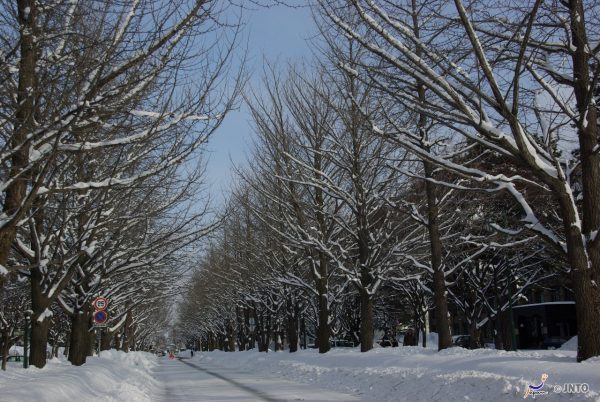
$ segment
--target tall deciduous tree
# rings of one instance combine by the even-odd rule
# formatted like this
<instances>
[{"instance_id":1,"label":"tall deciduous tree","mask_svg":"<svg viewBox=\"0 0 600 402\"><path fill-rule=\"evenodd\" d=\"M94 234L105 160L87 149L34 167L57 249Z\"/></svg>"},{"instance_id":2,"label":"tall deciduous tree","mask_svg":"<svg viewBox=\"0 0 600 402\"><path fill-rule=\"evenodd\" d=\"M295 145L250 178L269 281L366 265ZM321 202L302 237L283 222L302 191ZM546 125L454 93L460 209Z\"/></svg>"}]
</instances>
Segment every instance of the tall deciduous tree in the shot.
<instances>
[{"instance_id":1,"label":"tall deciduous tree","mask_svg":"<svg viewBox=\"0 0 600 402\"><path fill-rule=\"evenodd\" d=\"M596 202L600 188L597 107L593 97L599 72L597 67L599 31L589 18L598 12L584 1L553 2L531 1L513 8L485 0L466 3L461 0L419 3L418 8L427 18L419 36L415 34L410 12L402 1L343 0L320 2L321 10L336 27L369 49L372 59L363 66L378 83L381 91L407 110L423 114L445 126L455 142L458 136L506 159L506 163L494 172L455 161L455 152L435 153L422 144L420 135L390 114L389 123L396 126L385 134L393 135L405 147L428 162L470 179L489 190L507 191L523 209L523 228L533 232L561 251L569 263L576 301L579 339L578 360L600 355L600 333L594 325L600 318L600 240L597 235L600 224L600 205ZM524 190L525 184L539 186L553 196L558 206L562 226L556 231L539 213ZM350 24L346 15L349 8L362 23L358 26ZM576 150L566 149L567 143L576 144ZM497 12L506 16L500 19L492 17ZM440 24L445 26L444 32L439 31Z\"/></svg>"}]
</instances>

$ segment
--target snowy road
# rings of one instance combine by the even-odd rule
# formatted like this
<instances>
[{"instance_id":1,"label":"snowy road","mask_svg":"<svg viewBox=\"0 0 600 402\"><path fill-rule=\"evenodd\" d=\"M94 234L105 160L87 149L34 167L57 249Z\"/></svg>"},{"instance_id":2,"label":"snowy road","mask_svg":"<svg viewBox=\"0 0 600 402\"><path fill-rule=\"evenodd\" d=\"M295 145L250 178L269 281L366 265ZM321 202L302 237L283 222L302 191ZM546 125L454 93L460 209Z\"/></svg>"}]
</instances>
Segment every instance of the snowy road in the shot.
<instances>
[{"instance_id":1,"label":"snowy road","mask_svg":"<svg viewBox=\"0 0 600 402\"><path fill-rule=\"evenodd\" d=\"M360 400L353 396L325 390L308 385L296 383L282 379L261 377L247 372L220 367L197 360L182 359L178 360L169 360L164 358L153 376L164 385L164 392L162 396L156 398L156 402L210 402L214 401L225 402L256 402L260 401L271 402L296 401L325 402L341 401L350 402Z\"/></svg>"}]
</instances>

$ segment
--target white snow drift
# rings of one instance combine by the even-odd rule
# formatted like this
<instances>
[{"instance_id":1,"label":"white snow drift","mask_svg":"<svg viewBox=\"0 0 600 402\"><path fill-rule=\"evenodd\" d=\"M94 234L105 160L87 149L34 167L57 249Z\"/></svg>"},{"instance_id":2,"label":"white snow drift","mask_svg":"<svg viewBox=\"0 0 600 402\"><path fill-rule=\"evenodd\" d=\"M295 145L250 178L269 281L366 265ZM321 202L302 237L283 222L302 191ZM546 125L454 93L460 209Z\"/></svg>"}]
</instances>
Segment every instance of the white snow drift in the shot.
<instances>
[{"instance_id":1,"label":"white snow drift","mask_svg":"<svg viewBox=\"0 0 600 402\"><path fill-rule=\"evenodd\" d=\"M49 360L45 368L39 369L32 367L26 370L16 365L11 365L6 372L0 372L0 400L16 402L25 401L62 402L68 401L103 402L123 401L132 402L152 401L154 396L161 392L161 384L151 376L151 371L158 363L157 358L151 354L142 352L134 352L126 353L112 350L99 353L99 357L89 357L87 363L80 367L73 366L67 361L63 359L55 359Z\"/></svg>"},{"instance_id":2,"label":"white snow drift","mask_svg":"<svg viewBox=\"0 0 600 402\"><path fill-rule=\"evenodd\" d=\"M543 389L548 395L540 395L535 399L547 401L592 400L600 401L600 357L581 363L576 363L576 352L571 350L506 352L489 349L468 350L460 348L453 348L438 352L433 349L417 347L401 347L397 348L378 348L363 354L357 349L335 349L322 356L315 350L307 350L292 354L286 352L270 353L259 353L254 351L230 353L220 352L201 353L193 358L200 366L203 362L251 371L256 375L277 376L355 395L365 402L436 401L511 401L523 399L525 387L539 384L541 375L547 373L548 379ZM554 387L566 383L587 383L591 389L585 394L554 393Z\"/></svg>"},{"instance_id":3,"label":"white snow drift","mask_svg":"<svg viewBox=\"0 0 600 402\"><path fill-rule=\"evenodd\" d=\"M525 388L529 385L539 384L541 375L546 373L548 378L543 388L549 394L537 396L536 400L551 401L600 401L600 357L576 364L575 338L569 347L552 351L528 351L508 352L489 349L469 350L453 348L438 352L433 348L410 347L378 348L363 354L356 348L351 349L337 348L323 356L313 349L296 352L259 353L255 351L229 353L217 351L196 353L190 361L190 353L180 353L184 360L226 377L230 373L249 373L260 380L254 385L258 388L267 381L273 395L284 393L285 389L278 390L277 384L291 384L272 380L280 378L293 382L313 384L315 389L327 389L349 395L366 402L437 401L509 401L522 400ZM193 402L203 401L203 392L206 398L206 388L194 388L202 373L182 363L165 360L159 369L160 360L149 353L109 351L91 359L81 367L74 367L64 360L53 360L43 369L10 367L7 372L0 373L0 401L86 401L121 401L125 402L177 400L176 394L165 392L169 386L178 386L180 377L185 385L185 393L197 397ZM588 383L589 391L584 394L555 393L554 389L567 383ZM235 389L229 393L227 382L214 379L214 386L225 387L209 391L224 396L221 400L235 400Z\"/></svg>"}]
</instances>

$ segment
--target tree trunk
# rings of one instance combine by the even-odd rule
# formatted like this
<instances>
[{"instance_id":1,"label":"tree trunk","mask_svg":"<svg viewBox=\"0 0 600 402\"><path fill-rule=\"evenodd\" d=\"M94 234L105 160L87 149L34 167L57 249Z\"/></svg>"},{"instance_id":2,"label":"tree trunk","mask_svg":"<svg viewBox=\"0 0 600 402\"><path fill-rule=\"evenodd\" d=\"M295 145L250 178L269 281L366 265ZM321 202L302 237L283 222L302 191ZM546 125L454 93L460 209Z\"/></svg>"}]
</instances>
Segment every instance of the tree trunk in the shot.
<instances>
[{"instance_id":1,"label":"tree trunk","mask_svg":"<svg viewBox=\"0 0 600 402\"><path fill-rule=\"evenodd\" d=\"M321 277L317 280L318 298L318 311L319 317L318 317L317 340L319 349L319 353L327 353L330 349L330 336L328 295L327 272L327 264L325 256L321 255L319 261L319 273Z\"/></svg>"},{"instance_id":2,"label":"tree trunk","mask_svg":"<svg viewBox=\"0 0 600 402\"><path fill-rule=\"evenodd\" d=\"M414 332L415 336L414 345L410 345L413 346L418 346L420 334L421 327L420 322L420 315L419 306L417 305L414 311Z\"/></svg>"},{"instance_id":3,"label":"tree trunk","mask_svg":"<svg viewBox=\"0 0 600 402\"><path fill-rule=\"evenodd\" d=\"M212 332L211 331L208 335L208 342L207 340L208 346L208 351L210 352L214 351L215 347L214 336Z\"/></svg>"},{"instance_id":4,"label":"tree trunk","mask_svg":"<svg viewBox=\"0 0 600 402\"><path fill-rule=\"evenodd\" d=\"M274 334L274 339L276 343L275 348L276 351L282 351L284 350L285 340L285 332L280 323L279 322L276 324L276 328Z\"/></svg>"},{"instance_id":5,"label":"tree trunk","mask_svg":"<svg viewBox=\"0 0 600 402\"><path fill-rule=\"evenodd\" d=\"M101 336L101 341L100 350L103 351L110 350L112 341L112 334L107 330L103 330Z\"/></svg>"},{"instance_id":6,"label":"tree trunk","mask_svg":"<svg viewBox=\"0 0 600 402\"><path fill-rule=\"evenodd\" d=\"M503 341L503 313L501 310L501 295L498 289L500 286L498 282L497 275L497 271L495 267L493 270L494 298L494 303L495 315L493 319L494 337L495 350L501 350L504 348ZM509 302L512 306L512 300L509 300Z\"/></svg>"},{"instance_id":7,"label":"tree trunk","mask_svg":"<svg viewBox=\"0 0 600 402\"><path fill-rule=\"evenodd\" d=\"M373 311L373 300L371 296L364 290L360 290L361 302L361 319L360 328L361 352L365 352L371 350L373 347L374 334Z\"/></svg>"},{"instance_id":8,"label":"tree trunk","mask_svg":"<svg viewBox=\"0 0 600 402\"><path fill-rule=\"evenodd\" d=\"M31 285L31 306L33 313L31 321L31 331L30 348L29 363L35 367L42 368L45 366L47 358L47 343L50 324L50 317L45 317L41 322L39 319L41 315L46 313L49 303L43 292L41 283L43 279L42 275L38 269L33 269L31 272L30 287Z\"/></svg>"},{"instance_id":9,"label":"tree trunk","mask_svg":"<svg viewBox=\"0 0 600 402\"><path fill-rule=\"evenodd\" d=\"M264 321L262 316L258 315L256 308L254 308L255 330L255 337L258 344L258 352L266 352L268 348L268 344L266 344L265 335L266 330Z\"/></svg>"},{"instance_id":10,"label":"tree trunk","mask_svg":"<svg viewBox=\"0 0 600 402\"><path fill-rule=\"evenodd\" d=\"M512 317L509 310L502 312L500 317L502 322L501 329L502 329L501 336L504 350L507 351L516 350L517 345L512 345L512 333L511 335L512 328L511 321Z\"/></svg>"},{"instance_id":11,"label":"tree trunk","mask_svg":"<svg viewBox=\"0 0 600 402\"><path fill-rule=\"evenodd\" d=\"M16 100L17 109L15 114L16 122L14 130L10 140L10 148L14 150L11 160L9 178L21 176L19 180L14 180L5 188L4 203L2 210L5 216L12 218L0 230L0 265L6 267L12 244L15 239L17 222L26 210L28 208L21 203L25 200L28 182L27 177L20 173L28 166L30 149L28 137L34 126L34 100L36 78L35 69L37 57L37 49L35 36L36 32L37 2L33 0L18 0L17 3L19 23L21 27L19 73ZM4 286L5 276L0 274L0 289Z\"/></svg>"},{"instance_id":12,"label":"tree trunk","mask_svg":"<svg viewBox=\"0 0 600 402\"><path fill-rule=\"evenodd\" d=\"M137 350L136 345L136 325L134 324L130 326L129 346L131 351L135 351Z\"/></svg>"},{"instance_id":13,"label":"tree trunk","mask_svg":"<svg viewBox=\"0 0 600 402\"><path fill-rule=\"evenodd\" d=\"M289 314L287 318L287 335L289 347L289 352L292 353L296 352L298 349L298 336L299 308L297 303L294 303L293 310L292 314Z\"/></svg>"},{"instance_id":14,"label":"tree trunk","mask_svg":"<svg viewBox=\"0 0 600 402\"><path fill-rule=\"evenodd\" d=\"M239 351L245 351L248 339L248 326L246 322L246 317L245 310L246 309L242 310L238 307L236 310L236 322L238 326L237 335L237 339L239 347Z\"/></svg>"},{"instance_id":15,"label":"tree trunk","mask_svg":"<svg viewBox=\"0 0 600 402\"><path fill-rule=\"evenodd\" d=\"M287 333L289 349L289 352L292 353L296 352L298 349L298 329L297 320L295 319L289 320L288 318L288 329Z\"/></svg>"},{"instance_id":16,"label":"tree trunk","mask_svg":"<svg viewBox=\"0 0 600 402\"><path fill-rule=\"evenodd\" d=\"M403 346L417 346L417 342L416 338L418 336L414 334L413 329L408 328L410 329L404 333Z\"/></svg>"},{"instance_id":17,"label":"tree trunk","mask_svg":"<svg viewBox=\"0 0 600 402\"><path fill-rule=\"evenodd\" d=\"M63 352L63 356L66 357L68 357L70 348L70 340L68 337L65 342L65 348Z\"/></svg>"},{"instance_id":18,"label":"tree trunk","mask_svg":"<svg viewBox=\"0 0 600 402\"><path fill-rule=\"evenodd\" d=\"M220 334L218 338L219 342L219 350L223 351L227 351L228 349L228 340L226 336L227 335Z\"/></svg>"},{"instance_id":19,"label":"tree trunk","mask_svg":"<svg viewBox=\"0 0 600 402\"><path fill-rule=\"evenodd\" d=\"M577 212L573 205L570 195L567 190L562 190L559 199L566 237L567 251L567 257L571 269L570 274L576 306L578 341L577 361L582 361L588 358L600 355L600 332L596 327L600 321L600 292L597 286L600 280L596 272L600 269L600 254L587 250L582 240L582 234L578 222Z\"/></svg>"},{"instance_id":20,"label":"tree trunk","mask_svg":"<svg viewBox=\"0 0 600 402\"><path fill-rule=\"evenodd\" d=\"M587 266L587 260L583 252L583 247L578 247L580 250L574 250L569 253L571 270L571 276L576 307L578 342L578 347L577 360L582 361L595 356L600 356L600 332L597 325L600 321L600 293L594 281L590 276L594 274L591 269ZM600 260L596 266L600 268Z\"/></svg>"},{"instance_id":21,"label":"tree trunk","mask_svg":"<svg viewBox=\"0 0 600 402\"><path fill-rule=\"evenodd\" d=\"M303 313L300 323L300 329L302 336L302 347L303 349L307 349L307 338L306 323L305 318Z\"/></svg>"},{"instance_id":22,"label":"tree trunk","mask_svg":"<svg viewBox=\"0 0 600 402\"><path fill-rule=\"evenodd\" d=\"M254 333L250 329L250 309L248 308L244 308L244 321L246 337L246 350L254 349L255 345Z\"/></svg>"},{"instance_id":23,"label":"tree trunk","mask_svg":"<svg viewBox=\"0 0 600 402\"><path fill-rule=\"evenodd\" d=\"M373 320L373 295L369 294L368 289L371 287L373 278L371 271L367 264L370 252L369 247L369 234L367 228L368 224L366 218L366 214L360 204L357 209L356 223L358 230L358 263L361 268L360 278L361 286L359 289L361 310L360 311L360 330L361 352L367 352L373 348L374 325Z\"/></svg>"},{"instance_id":24,"label":"tree trunk","mask_svg":"<svg viewBox=\"0 0 600 402\"><path fill-rule=\"evenodd\" d=\"M496 316L494 320L494 340L495 348L496 350L500 350L504 349L503 338L502 334L503 334L501 314L500 311Z\"/></svg>"},{"instance_id":25,"label":"tree trunk","mask_svg":"<svg viewBox=\"0 0 600 402\"><path fill-rule=\"evenodd\" d=\"M428 312L426 308L422 310L422 314L424 310L423 319L423 325L422 332L423 336L422 343L422 347L425 348L427 347L427 341L428 321Z\"/></svg>"},{"instance_id":26,"label":"tree trunk","mask_svg":"<svg viewBox=\"0 0 600 402\"><path fill-rule=\"evenodd\" d=\"M480 340L481 330L477 328L475 320L469 325L469 333L470 337L469 344L469 349L477 349L481 348L481 344Z\"/></svg>"},{"instance_id":27,"label":"tree trunk","mask_svg":"<svg viewBox=\"0 0 600 402\"><path fill-rule=\"evenodd\" d=\"M442 260L442 247L441 236L439 232L438 211L436 188L435 184L428 179L433 178L434 165L424 159L425 181L427 201L428 230L429 234L431 253L431 267L433 271L433 282L434 302L436 313L436 329L438 333L438 351L452 346L446 290L445 279ZM424 113L419 113L418 128L422 136L423 143L427 151L429 151L427 127L427 115ZM418 18L418 8L416 2L412 0L412 8L413 30L416 37L420 38L420 28ZM419 100L425 102L426 100L426 90L423 82L419 80L417 83L417 89ZM422 49L418 44L414 52L420 57L422 53Z\"/></svg>"},{"instance_id":28,"label":"tree trunk","mask_svg":"<svg viewBox=\"0 0 600 402\"><path fill-rule=\"evenodd\" d=\"M9 328L5 327L2 333L2 365L1 370L6 371L7 362L9 354L9 347L10 349L9 340Z\"/></svg>"},{"instance_id":29,"label":"tree trunk","mask_svg":"<svg viewBox=\"0 0 600 402\"><path fill-rule=\"evenodd\" d=\"M435 185L428 180L425 181L427 197L428 227L430 241L431 255L431 267L433 271L433 280L434 302L436 313L436 329L438 333L438 351L452 346L452 342L450 330L449 315L444 270L442 260L442 247L441 236L439 231L438 214L438 209L436 196ZM424 161L426 178L432 178L433 172L433 167L430 162Z\"/></svg>"},{"instance_id":30,"label":"tree trunk","mask_svg":"<svg viewBox=\"0 0 600 402\"><path fill-rule=\"evenodd\" d=\"M90 320L90 314L84 311L81 311L74 314L71 319L71 330L69 356L68 360L74 365L78 366L83 365L86 361L88 353L90 337L89 338Z\"/></svg>"},{"instance_id":31,"label":"tree trunk","mask_svg":"<svg viewBox=\"0 0 600 402\"><path fill-rule=\"evenodd\" d=\"M236 342L235 325L231 322L229 329L230 330L228 334L228 343L227 347L229 352L235 352L236 350Z\"/></svg>"},{"instance_id":32,"label":"tree trunk","mask_svg":"<svg viewBox=\"0 0 600 402\"><path fill-rule=\"evenodd\" d=\"M123 329L123 334L122 345L121 350L122 350L127 353L127 351L128 353L130 348L131 334L132 316L130 311L128 311L126 317Z\"/></svg>"},{"instance_id":33,"label":"tree trunk","mask_svg":"<svg viewBox=\"0 0 600 402\"><path fill-rule=\"evenodd\" d=\"M568 258L571 266L571 275L576 303L578 334L578 349L577 360L581 361L596 356L600 356L600 332L597 328L600 317L600 248L600 235L596 235L594 240L587 245L582 242L582 234L587 237L600 228L600 206L598 202L600 198L600 155L597 151L599 144L598 110L594 100L595 93L590 72L590 54L589 50L592 46L587 38L584 2L580 0L571 0L567 2L570 13L571 35L575 51L572 51L574 92L581 121L578 127L578 132L581 158L582 186L583 197L581 227L577 229L577 212L572 200L563 199L561 204L567 237Z\"/></svg>"},{"instance_id":34,"label":"tree trunk","mask_svg":"<svg viewBox=\"0 0 600 402\"><path fill-rule=\"evenodd\" d=\"M266 319L266 324L264 327L263 333L265 338L264 341L264 345L265 349L264 351L268 353L272 337L272 332L271 317L269 314Z\"/></svg>"}]
</instances>

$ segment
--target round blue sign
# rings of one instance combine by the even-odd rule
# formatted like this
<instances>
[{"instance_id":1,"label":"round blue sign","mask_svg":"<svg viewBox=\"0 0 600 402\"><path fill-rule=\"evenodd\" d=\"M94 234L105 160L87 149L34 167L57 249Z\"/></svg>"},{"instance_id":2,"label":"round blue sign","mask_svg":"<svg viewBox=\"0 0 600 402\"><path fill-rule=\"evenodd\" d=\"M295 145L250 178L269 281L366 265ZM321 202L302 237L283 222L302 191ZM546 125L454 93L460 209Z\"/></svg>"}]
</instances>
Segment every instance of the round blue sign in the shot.
<instances>
[{"instance_id":1,"label":"round blue sign","mask_svg":"<svg viewBox=\"0 0 600 402\"><path fill-rule=\"evenodd\" d=\"M98 324L102 324L106 322L108 320L108 316L106 312L104 311L96 311L93 316L93 318L94 322Z\"/></svg>"}]
</instances>

